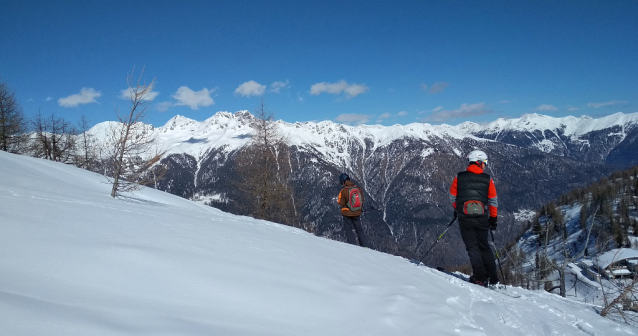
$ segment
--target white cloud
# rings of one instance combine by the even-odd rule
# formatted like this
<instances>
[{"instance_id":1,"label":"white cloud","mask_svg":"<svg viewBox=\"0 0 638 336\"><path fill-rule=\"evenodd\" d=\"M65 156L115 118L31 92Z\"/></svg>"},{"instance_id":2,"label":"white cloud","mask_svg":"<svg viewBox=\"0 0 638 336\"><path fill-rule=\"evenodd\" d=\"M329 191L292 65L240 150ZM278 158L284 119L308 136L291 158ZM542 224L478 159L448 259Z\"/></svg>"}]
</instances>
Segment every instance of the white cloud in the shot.
<instances>
[{"instance_id":1,"label":"white cloud","mask_svg":"<svg viewBox=\"0 0 638 336\"><path fill-rule=\"evenodd\" d=\"M250 80L241 84L234 92L236 95L240 95L245 97L254 96L259 96L263 95L267 87L258 83L252 80Z\"/></svg>"},{"instance_id":2,"label":"white cloud","mask_svg":"<svg viewBox=\"0 0 638 336\"><path fill-rule=\"evenodd\" d=\"M210 96L216 89L209 90L205 88L199 91L194 91L189 88L185 86L181 86L172 97L173 98L178 101L178 102L173 105L178 106L189 106L193 110L197 110L201 106L203 107L213 105L214 101Z\"/></svg>"},{"instance_id":3,"label":"white cloud","mask_svg":"<svg viewBox=\"0 0 638 336\"><path fill-rule=\"evenodd\" d=\"M431 110L427 110L418 112L418 114L421 114L433 112L438 112L443 110L444 108L443 106L439 106Z\"/></svg>"},{"instance_id":4,"label":"white cloud","mask_svg":"<svg viewBox=\"0 0 638 336\"><path fill-rule=\"evenodd\" d=\"M129 88L121 90L120 98L126 100L131 100L133 97L133 90L132 88ZM151 87L151 90L142 97L141 96L142 100L147 101L151 101L155 99L158 96L159 92L154 91L153 92Z\"/></svg>"},{"instance_id":5,"label":"white cloud","mask_svg":"<svg viewBox=\"0 0 638 336\"><path fill-rule=\"evenodd\" d=\"M158 111L163 112L167 111L171 106L172 108L173 104L172 102L163 102L157 104L156 107Z\"/></svg>"},{"instance_id":6,"label":"white cloud","mask_svg":"<svg viewBox=\"0 0 638 336\"><path fill-rule=\"evenodd\" d=\"M350 85L344 90L349 97L354 97L360 94L364 93L370 89L368 87L364 85L353 84L351 85Z\"/></svg>"},{"instance_id":7,"label":"white cloud","mask_svg":"<svg viewBox=\"0 0 638 336\"><path fill-rule=\"evenodd\" d=\"M96 99L102 95L101 92L97 91L92 88L82 88L79 94L74 94L64 98L60 98L58 101L58 104L63 107L76 107L80 105L80 104L97 103Z\"/></svg>"},{"instance_id":8,"label":"white cloud","mask_svg":"<svg viewBox=\"0 0 638 336\"><path fill-rule=\"evenodd\" d=\"M391 117L392 115L389 113L384 113L378 117L376 122L379 123L383 122L383 120Z\"/></svg>"},{"instance_id":9,"label":"white cloud","mask_svg":"<svg viewBox=\"0 0 638 336\"><path fill-rule=\"evenodd\" d=\"M336 83L331 84L325 82L317 83L311 86L310 95L318 95L324 92L335 94L339 94L347 87L347 83L343 80Z\"/></svg>"},{"instance_id":10,"label":"white cloud","mask_svg":"<svg viewBox=\"0 0 638 336\"><path fill-rule=\"evenodd\" d=\"M318 95L324 92L332 94L340 94L344 92L348 98L351 98L368 91L369 89L366 85L362 84L349 84L344 80L334 83L327 83L325 82L317 83L311 86L310 95Z\"/></svg>"},{"instance_id":11,"label":"white cloud","mask_svg":"<svg viewBox=\"0 0 638 336\"><path fill-rule=\"evenodd\" d=\"M540 105L532 110L539 111L545 111L543 112L552 111L557 111L560 109L552 105L547 104L544 104Z\"/></svg>"},{"instance_id":12,"label":"white cloud","mask_svg":"<svg viewBox=\"0 0 638 336\"><path fill-rule=\"evenodd\" d=\"M285 88L289 87L289 80L284 81L286 82L277 81L272 83L270 87L270 91L275 93L279 93L281 89L285 89Z\"/></svg>"},{"instance_id":13,"label":"white cloud","mask_svg":"<svg viewBox=\"0 0 638 336\"><path fill-rule=\"evenodd\" d=\"M448 85L449 87L449 83L443 82L437 82L429 86L425 83L421 83L420 86L421 90L422 90L431 94L439 93L443 91Z\"/></svg>"},{"instance_id":14,"label":"white cloud","mask_svg":"<svg viewBox=\"0 0 638 336\"><path fill-rule=\"evenodd\" d=\"M378 117L376 122L379 123L383 122L384 119L387 119L394 116L390 113L384 113ZM408 114L409 113L405 111L401 111L397 113L396 116L404 116Z\"/></svg>"},{"instance_id":15,"label":"white cloud","mask_svg":"<svg viewBox=\"0 0 638 336\"><path fill-rule=\"evenodd\" d=\"M596 108L612 106L618 104L623 104L628 102L626 101L621 101L613 100L615 101L610 101L602 103L588 103L587 106L589 107Z\"/></svg>"},{"instance_id":16,"label":"white cloud","mask_svg":"<svg viewBox=\"0 0 638 336\"><path fill-rule=\"evenodd\" d=\"M498 103L504 104L508 104L511 102L508 100L502 100Z\"/></svg>"},{"instance_id":17,"label":"white cloud","mask_svg":"<svg viewBox=\"0 0 638 336\"><path fill-rule=\"evenodd\" d=\"M370 117L369 115L355 114L342 114L335 118L335 121L344 123L349 124L354 123L358 125L363 124L369 121Z\"/></svg>"},{"instance_id":18,"label":"white cloud","mask_svg":"<svg viewBox=\"0 0 638 336\"><path fill-rule=\"evenodd\" d=\"M449 83L443 82L435 82L430 88L430 93L433 94L442 92L448 85L449 87Z\"/></svg>"},{"instance_id":19,"label":"white cloud","mask_svg":"<svg viewBox=\"0 0 638 336\"><path fill-rule=\"evenodd\" d=\"M461 118L467 118L482 115L493 113L493 111L487 107L487 106L484 102L480 102L482 103L470 104L463 103L460 108L455 110L444 110L442 106L437 107L433 110L431 115L424 118L420 121L429 122L442 122L450 119Z\"/></svg>"},{"instance_id":20,"label":"white cloud","mask_svg":"<svg viewBox=\"0 0 638 336\"><path fill-rule=\"evenodd\" d=\"M44 100L46 101L50 101L54 99L54 98L49 96Z\"/></svg>"},{"instance_id":21,"label":"white cloud","mask_svg":"<svg viewBox=\"0 0 638 336\"><path fill-rule=\"evenodd\" d=\"M579 109L579 108L572 106L567 106L566 109L568 111L578 111Z\"/></svg>"}]
</instances>

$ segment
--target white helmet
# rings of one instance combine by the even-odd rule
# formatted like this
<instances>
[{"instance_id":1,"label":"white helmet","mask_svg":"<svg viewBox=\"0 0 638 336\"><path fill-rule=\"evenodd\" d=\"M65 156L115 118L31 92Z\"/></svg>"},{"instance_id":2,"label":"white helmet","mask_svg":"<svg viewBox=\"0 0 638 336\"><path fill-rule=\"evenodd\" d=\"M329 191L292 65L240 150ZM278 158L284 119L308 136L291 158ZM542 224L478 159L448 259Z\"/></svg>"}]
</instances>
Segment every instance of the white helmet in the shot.
<instances>
[{"instance_id":1,"label":"white helmet","mask_svg":"<svg viewBox=\"0 0 638 336\"><path fill-rule=\"evenodd\" d=\"M469 162L486 163L487 165L487 161L488 159L486 153L480 150L475 150L471 152L470 152L467 157Z\"/></svg>"}]
</instances>

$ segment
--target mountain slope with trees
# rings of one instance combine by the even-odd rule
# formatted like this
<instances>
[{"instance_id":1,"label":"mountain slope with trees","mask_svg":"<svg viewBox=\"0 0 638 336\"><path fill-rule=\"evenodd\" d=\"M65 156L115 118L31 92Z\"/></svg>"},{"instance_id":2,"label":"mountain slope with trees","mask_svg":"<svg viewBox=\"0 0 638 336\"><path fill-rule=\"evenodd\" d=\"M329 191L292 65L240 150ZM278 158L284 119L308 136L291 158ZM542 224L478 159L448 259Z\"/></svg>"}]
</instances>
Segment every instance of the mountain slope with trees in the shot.
<instances>
[{"instance_id":1,"label":"mountain slope with trees","mask_svg":"<svg viewBox=\"0 0 638 336\"><path fill-rule=\"evenodd\" d=\"M587 269L581 269L578 265L581 260L596 260L602 253L621 248L638 249L638 240L635 235L638 231L638 165L627 170L616 172L590 185L567 192L555 200L542 206L533 219L528 224L528 229L516 242L509 245L504 256L505 269L510 284L531 288L541 288L565 296L569 293L576 298L579 286L581 294L580 300L597 300L608 309L621 309L612 303L617 297L619 301L634 302L638 301L638 279L605 279L603 274L600 280L592 282L586 279ZM600 272L593 268L591 272Z\"/></svg>"},{"instance_id":2,"label":"mountain slope with trees","mask_svg":"<svg viewBox=\"0 0 638 336\"><path fill-rule=\"evenodd\" d=\"M451 217L452 211L447 196L449 185L457 172L465 169L465 154L476 148L484 150L490 157L488 171L496 182L499 198L502 229L497 238L501 245L519 235L524 224L519 214L535 209L569 190L586 185L623 167L606 161L610 153L622 152L631 161L638 151L638 145L624 140L633 134L638 118L638 114L621 115L601 119L581 118L559 119L535 115L511 121L512 125L499 131L505 139L531 137L543 140L524 142L504 141L502 137L491 138L494 132L489 124L483 127L465 124L459 126L416 124L389 127L360 125L355 127L328 122L290 124L279 121L273 123L286 140L290 183L297 198L299 220L297 225L318 235L338 240L345 239L335 201L339 188L337 176L346 171L366 192L367 210L363 218L364 228L372 240L373 247L382 251L417 259ZM157 130L159 139L169 151L161 163L169 167L166 179L159 184L168 186L177 193L233 213L251 215L236 202L241 198L237 185L243 180L238 172L238 154L249 142L254 133L255 117L246 111L233 113L220 112L202 123L178 116ZM451 230L449 235L433 253L432 264L459 265L465 261L464 251L458 249L459 237L457 230ZM532 132L520 125L534 121L539 129ZM560 136L551 136L556 125L561 129ZM563 150L548 150L550 144ZM583 156L581 149L586 147L589 151Z\"/></svg>"}]
</instances>

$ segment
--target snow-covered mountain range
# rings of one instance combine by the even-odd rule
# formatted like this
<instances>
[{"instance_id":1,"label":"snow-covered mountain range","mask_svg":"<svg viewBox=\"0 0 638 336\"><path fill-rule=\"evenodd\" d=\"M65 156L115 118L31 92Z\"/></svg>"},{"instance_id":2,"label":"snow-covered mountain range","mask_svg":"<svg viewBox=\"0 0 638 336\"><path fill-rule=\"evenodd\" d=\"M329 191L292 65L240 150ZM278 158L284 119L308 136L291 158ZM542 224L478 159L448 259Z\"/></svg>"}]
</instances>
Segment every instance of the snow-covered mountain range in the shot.
<instances>
[{"instance_id":1,"label":"snow-covered mountain range","mask_svg":"<svg viewBox=\"0 0 638 336\"><path fill-rule=\"evenodd\" d=\"M455 126L418 123L389 126L369 125L349 126L328 121L297 123L276 122L280 132L287 140L292 154L293 177L296 189L305 195L300 211L304 220L318 235L344 240L339 212L334 199L339 190L337 176L345 171L365 190L367 202L381 210L364 214L364 225L376 249L415 258L423 252L423 244L439 234L440 225L448 222L452 212L447 195L450 183L457 172L465 169L465 154L476 148L484 150L490 158L488 172L495 180L499 196L502 229L500 239L505 241L519 233L515 220L516 214L535 208L569 190L589 183L612 172L638 163L638 113L619 113L602 118L576 117L555 118L534 113L513 119L500 119L488 124L465 123ZM235 177L234 154L251 139L253 117L247 110L234 113L220 112L202 122L176 116L165 125L154 129L160 145L169 151L161 163L170 169L158 188L189 199L205 202L224 210L240 214L231 201L236 195L232 181ZM449 237L450 250L445 250L445 243L433 258L436 262L455 263L462 259L464 251L457 250L458 235L454 233ZM106 124L99 124L93 130L94 135L107 128Z\"/></svg>"},{"instance_id":2,"label":"snow-covered mountain range","mask_svg":"<svg viewBox=\"0 0 638 336\"><path fill-rule=\"evenodd\" d=\"M455 126L418 123L391 126L369 125L349 126L328 121L296 123L277 122L281 132L292 146L315 148L320 154L337 165L343 163L344 146L353 141L367 145L369 151L386 146L397 140L408 137L427 141L431 139L449 138L461 140L465 138L486 139L518 145L534 147L543 152L578 157L593 149L588 147L595 146L595 139L590 139L592 135L602 132L613 143L632 142L635 138L638 122L638 113L627 114L618 113L597 119L588 116L556 118L538 114L530 114L511 119L500 119L487 124L467 122ZM248 143L252 131L250 124L254 118L247 110L234 113L220 112L201 122L177 115L162 126L157 128L161 142L171 148L171 153L186 153L198 159L210 148L225 147L229 153ZM600 157L606 159L605 154Z\"/></svg>"},{"instance_id":3,"label":"snow-covered mountain range","mask_svg":"<svg viewBox=\"0 0 638 336\"><path fill-rule=\"evenodd\" d=\"M521 294L521 298L512 298L424 266L418 266L402 258L351 245L320 238L301 230L265 221L230 214L152 189L123 194L120 198L110 198L110 187L103 176L61 163L12 154L0 151L0 312L0 335L251 335L255 336L342 335L527 335L637 335L637 328L596 315L597 305L579 303L541 291L530 291L519 288L507 289Z\"/></svg>"}]
</instances>

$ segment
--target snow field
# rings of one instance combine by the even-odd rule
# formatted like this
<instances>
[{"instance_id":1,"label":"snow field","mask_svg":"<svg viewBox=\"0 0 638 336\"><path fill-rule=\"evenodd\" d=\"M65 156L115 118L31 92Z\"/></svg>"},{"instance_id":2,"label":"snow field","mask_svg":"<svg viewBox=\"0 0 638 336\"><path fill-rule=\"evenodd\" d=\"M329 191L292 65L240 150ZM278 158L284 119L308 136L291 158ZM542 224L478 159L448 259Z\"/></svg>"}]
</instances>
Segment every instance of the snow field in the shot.
<instances>
[{"instance_id":1,"label":"snow field","mask_svg":"<svg viewBox=\"0 0 638 336\"><path fill-rule=\"evenodd\" d=\"M402 258L318 237L297 229L251 218L232 215L152 189L146 189L114 199L109 196L110 186L101 176L67 165L0 152L0 335L421 335L637 335L638 330L597 316L591 306L546 293L514 289L523 296L516 299L468 283L460 279L423 266L417 266Z\"/></svg>"}]
</instances>

